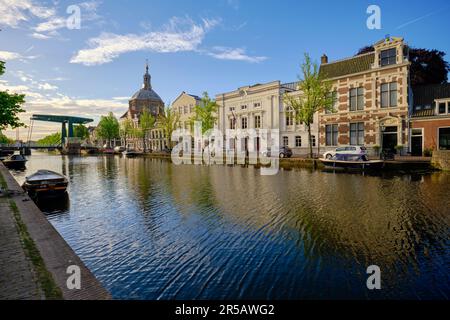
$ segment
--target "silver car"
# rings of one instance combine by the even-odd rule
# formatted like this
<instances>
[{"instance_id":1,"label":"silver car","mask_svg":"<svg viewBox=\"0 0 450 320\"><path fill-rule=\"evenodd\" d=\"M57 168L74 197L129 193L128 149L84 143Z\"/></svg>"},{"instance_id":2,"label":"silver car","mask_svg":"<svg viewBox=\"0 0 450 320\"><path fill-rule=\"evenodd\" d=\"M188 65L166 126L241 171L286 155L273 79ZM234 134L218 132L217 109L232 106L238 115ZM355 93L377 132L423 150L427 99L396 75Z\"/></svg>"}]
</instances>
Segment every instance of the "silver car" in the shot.
<instances>
[{"instance_id":1,"label":"silver car","mask_svg":"<svg viewBox=\"0 0 450 320\"><path fill-rule=\"evenodd\" d=\"M331 158L337 154L348 154L363 155L367 155L367 148L363 146L341 146L343 147L338 147L334 150L328 151L323 154L323 158L327 159Z\"/></svg>"}]
</instances>

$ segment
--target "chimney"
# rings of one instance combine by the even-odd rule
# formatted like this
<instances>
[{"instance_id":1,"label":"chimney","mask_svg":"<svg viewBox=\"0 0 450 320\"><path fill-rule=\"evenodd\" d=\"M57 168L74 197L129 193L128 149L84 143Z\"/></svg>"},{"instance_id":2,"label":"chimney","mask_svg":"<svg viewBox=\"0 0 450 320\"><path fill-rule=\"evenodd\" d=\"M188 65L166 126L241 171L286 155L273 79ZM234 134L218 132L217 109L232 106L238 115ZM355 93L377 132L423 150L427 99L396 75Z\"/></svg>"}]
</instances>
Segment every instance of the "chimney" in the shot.
<instances>
[{"instance_id":1,"label":"chimney","mask_svg":"<svg viewBox=\"0 0 450 320\"><path fill-rule=\"evenodd\" d=\"M323 54L321 58L321 64L327 64L328 62L328 58L326 54Z\"/></svg>"}]
</instances>

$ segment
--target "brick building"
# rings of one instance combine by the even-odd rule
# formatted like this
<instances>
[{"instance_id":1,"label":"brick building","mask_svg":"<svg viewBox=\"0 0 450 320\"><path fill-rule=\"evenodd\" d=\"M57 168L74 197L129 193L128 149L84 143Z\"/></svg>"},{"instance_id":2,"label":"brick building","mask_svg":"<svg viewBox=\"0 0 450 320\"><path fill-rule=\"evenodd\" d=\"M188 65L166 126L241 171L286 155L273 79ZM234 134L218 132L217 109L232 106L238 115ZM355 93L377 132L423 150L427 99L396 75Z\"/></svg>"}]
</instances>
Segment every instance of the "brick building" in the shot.
<instances>
[{"instance_id":1,"label":"brick building","mask_svg":"<svg viewBox=\"0 0 450 320\"><path fill-rule=\"evenodd\" d=\"M427 154L434 150L450 150L450 83L438 84L414 87L413 90L413 106L411 114L411 155L421 155L425 151Z\"/></svg>"},{"instance_id":2,"label":"brick building","mask_svg":"<svg viewBox=\"0 0 450 320\"><path fill-rule=\"evenodd\" d=\"M407 56L404 42L402 38L389 37L374 44L374 52L359 55L349 58L329 63L326 55L322 56L320 70L323 76L332 82L333 95L336 97L335 112L320 112L320 144L322 150L328 150L340 145L365 145L370 151L377 147L394 151L401 146L406 153L409 147L409 133L408 122L409 98L410 92L408 83L410 63Z\"/></svg>"}]
</instances>

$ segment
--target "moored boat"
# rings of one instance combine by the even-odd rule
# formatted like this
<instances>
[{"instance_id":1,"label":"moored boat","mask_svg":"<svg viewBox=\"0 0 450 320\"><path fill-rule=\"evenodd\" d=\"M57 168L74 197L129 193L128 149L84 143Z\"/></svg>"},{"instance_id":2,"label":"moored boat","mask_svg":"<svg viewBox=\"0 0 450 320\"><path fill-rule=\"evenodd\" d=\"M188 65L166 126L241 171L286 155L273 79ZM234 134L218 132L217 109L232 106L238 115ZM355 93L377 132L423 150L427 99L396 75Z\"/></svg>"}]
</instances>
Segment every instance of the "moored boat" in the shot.
<instances>
[{"instance_id":1,"label":"moored boat","mask_svg":"<svg viewBox=\"0 0 450 320\"><path fill-rule=\"evenodd\" d=\"M48 170L38 170L37 172L27 177L22 187L31 195L53 195L62 194L66 191L68 184L68 180L64 175Z\"/></svg>"},{"instance_id":2,"label":"moored boat","mask_svg":"<svg viewBox=\"0 0 450 320\"><path fill-rule=\"evenodd\" d=\"M144 153L133 150L127 150L122 153L125 157L131 158L143 155L143 154Z\"/></svg>"},{"instance_id":3,"label":"moored boat","mask_svg":"<svg viewBox=\"0 0 450 320\"><path fill-rule=\"evenodd\" d=\"M3 160L2 160L4 165L9 168L12 169L17 169L24 168L27 161L27 159L22 155L16 154L14 154L10 156Z\"/></svg>"},{"instance_id":4,"label":"moored boat","mask_svg":"<svg viewBox=\"0 0 450 320\"><path fill-rule=\"evenodd\" d=\"M363 155L347 154L337 154L329 159L319 159L325 166L326 168L339 169L345 169L368 170L375 170L380 169L384 167L384 161L380 160L369 160L366 155L362 154Z\"/></svg>"}]
</instances>

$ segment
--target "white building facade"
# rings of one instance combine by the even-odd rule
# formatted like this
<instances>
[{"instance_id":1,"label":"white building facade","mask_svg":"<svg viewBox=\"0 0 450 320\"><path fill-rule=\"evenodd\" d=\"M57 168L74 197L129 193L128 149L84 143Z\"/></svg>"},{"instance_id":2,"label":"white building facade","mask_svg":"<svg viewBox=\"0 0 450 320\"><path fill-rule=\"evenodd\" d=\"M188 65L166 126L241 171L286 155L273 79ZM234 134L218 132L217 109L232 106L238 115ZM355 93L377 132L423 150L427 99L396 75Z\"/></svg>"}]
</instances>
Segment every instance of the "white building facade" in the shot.
<instances>
[{"instance_id":1,"label":"white building facade","mask_svg":"<svg viewBox=\"0 0 450 320\"><path fill-rule=\"evenodd\" d=\"M234 91L216 95L216 101L219 106L218 117L218 127L225 135L226 129L266 129L269 131L275 129L279 130L279 146L289 146L295 155L306 155L309 149L307 128L303 124L296 122L294 111L284 103L283 98L285 94L296 95L301 94L297 89L297 83L281 84L280 80L267 83L241 87ZM317 145L318 129L317 125L313 125L311 129L313 140L313 146ZM315 124L319 122L317 113L314 118Z\"/></svg>"}]
</instances>

